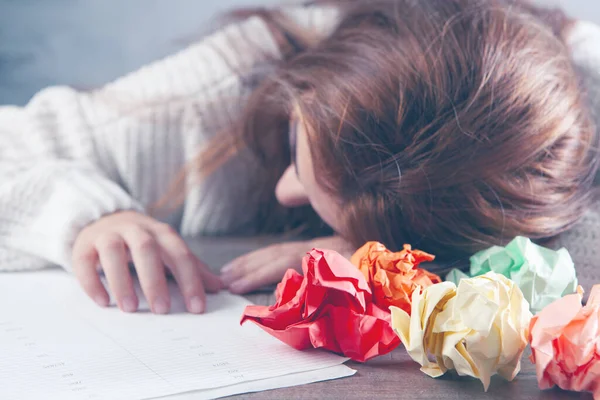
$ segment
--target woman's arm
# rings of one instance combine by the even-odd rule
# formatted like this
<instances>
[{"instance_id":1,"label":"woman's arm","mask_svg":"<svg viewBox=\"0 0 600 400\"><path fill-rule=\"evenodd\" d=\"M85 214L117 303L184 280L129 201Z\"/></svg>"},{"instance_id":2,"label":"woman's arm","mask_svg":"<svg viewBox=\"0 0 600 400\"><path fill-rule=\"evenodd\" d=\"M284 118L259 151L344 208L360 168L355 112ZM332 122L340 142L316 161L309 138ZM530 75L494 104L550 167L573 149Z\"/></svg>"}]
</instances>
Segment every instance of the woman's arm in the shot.
<instances>
[{"instance_id":1,"label":"woman's arm","mask_svg":"<svg viewBox=\"0 0 600 400\"><path fill-rule=\"evenodd\" d=\"M71 247L81 229L102 216L121 210L135 210L141 212L163 195L180 169L195 157L199 146L211 135L226 125L237 110L233 104L224 108L221 98L229 98L231 103L244 97L243 74L248 74L256 67L279 54L271 35L262 21L255 17L220 31L180 53L141 69L96 91L81 92L65 87L56 87L43 90L24 107L0 107L0 248L0 270L36 269L53 263L70 268Z\"/></svg>"},{"instance_id":2,"label":"woman's arm","mask_svg":"<svg viewBox=\"0 0 600 400\"><path fill-rule=\"evenodd\" d=\"M283 12L288 17L296 24L300 27L307 30L312 31L317 38L322 39L330 35L337 26L340 18L340 11L337 7L330 5L325 4L321 5L315 5L303 7L284 7Z\"/></svg>"},{"instance_id":3,"label":"woman's arm","mask_svg":"<svg viewBox=\"0 0 600 400\"><path fill-rule=\"evenodd\" d=\"M569 30L567 36L566 41L570 48L573 61L581 76L583 82L582 86L586 92L593 116L597 129L600 129L600 30L600 26L590 22L584 21L577 21ZM600 185L600 171L598 171L595 181L595 185Z\"/></svg>"}]
</instances>

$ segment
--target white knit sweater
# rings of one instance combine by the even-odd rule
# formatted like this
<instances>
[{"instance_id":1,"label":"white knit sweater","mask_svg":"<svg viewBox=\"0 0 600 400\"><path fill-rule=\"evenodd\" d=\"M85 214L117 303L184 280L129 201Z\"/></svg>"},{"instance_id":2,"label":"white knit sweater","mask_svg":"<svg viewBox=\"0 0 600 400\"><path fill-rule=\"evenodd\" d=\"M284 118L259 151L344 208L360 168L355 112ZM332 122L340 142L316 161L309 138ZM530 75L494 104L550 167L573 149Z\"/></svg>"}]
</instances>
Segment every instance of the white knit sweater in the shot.
<instances>
[{"instance_id":1,"label":"white knit sweater","mask_svg":"<svg viewBox=\"0 0 600 400\"><path fill-rule=\"evenodd\" d=\"M43 90L24 107L0 107L0 270L20 270L40 268L52 264L70 268L71 246L80 230L87 224L107 214L120 210L137 210L141 212L164 195L176 174L197 155L200 148L212 136L224 130L238 114L249 89L242 84L245 76L264 66L268 59L282 57L268 28L260 18L252 18L227 27L179 53L141 69L93 92L80 92L67 87L54 87ZM192 186L181 209L163 220L178 228L182 235L219 234L235 231L251 222L256 206L249 195L257 178L252 168L238 158L231 161L199 185ZM600 30L593 25L581 23L571 32L574 58L593 77L600 92ZM334 28L338 14L334 9L313 8L288 9L289 15L301 24L325 36ZM190 182L196 178L190 173Z\"/></svg>"}]
</instances>

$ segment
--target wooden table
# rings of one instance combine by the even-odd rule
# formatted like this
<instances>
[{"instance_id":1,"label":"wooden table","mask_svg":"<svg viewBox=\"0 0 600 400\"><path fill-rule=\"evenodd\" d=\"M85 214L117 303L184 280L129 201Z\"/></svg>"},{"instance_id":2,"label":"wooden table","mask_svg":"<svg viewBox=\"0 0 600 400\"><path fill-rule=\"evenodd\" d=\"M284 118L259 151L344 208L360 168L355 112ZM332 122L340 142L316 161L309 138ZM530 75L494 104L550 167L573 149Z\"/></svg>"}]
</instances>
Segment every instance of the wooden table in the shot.
<instances>
[{"instance_id":1,"label":"wooden table","mask_svg":"<svg viewBox=\"0 0 600 400\"><path fill-rule=\"evenodd\" d=\"M400 347L390 354L382 356L365 363L347 362L348 366L358 371L353 377L276 390L242 395L232 397L238 399L406 399L455 399L459 400L480 399L592 399L591 394L581 394L565 392L557 389L542 392L538 389L534 366L528 361L529 351L523 359L521 372L513 382L507 382L497 376L493 377L491 385L487 393L483 392L483 385L477 380L448 374L442 378L434 379L427 376L419 370L419 365L412 361L404 349ZM192 248L210 265L217 270L226 261L257 248L280 240L276 238L257 238L253 239L206 239L190 241ZM248 299L257 304L267 305L274 303L274 295L270 292L247 295Z\"/></svg>"}]
</instances>

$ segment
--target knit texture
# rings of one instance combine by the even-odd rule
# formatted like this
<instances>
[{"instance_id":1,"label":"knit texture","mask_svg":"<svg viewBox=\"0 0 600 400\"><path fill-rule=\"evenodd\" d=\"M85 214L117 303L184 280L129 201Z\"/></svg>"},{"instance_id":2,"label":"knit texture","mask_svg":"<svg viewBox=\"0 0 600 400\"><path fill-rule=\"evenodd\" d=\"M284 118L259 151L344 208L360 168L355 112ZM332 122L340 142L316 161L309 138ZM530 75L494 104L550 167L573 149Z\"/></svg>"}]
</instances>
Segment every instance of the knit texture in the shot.
<instances>
[{"instance_id":1,"label":"knit texture","mask_svg":"<svg viewBox=\"0 0 600 400\"><path fill-rule=\"evenodd\" d=\"M70 269L71 249L77 235L83 227L103 216L121 210L145 212L168 192L174 180L184 167L192 163L206 143L216 135L224 134L238 116L250 91L249 78L262 73L281 55L269 29L260 18L254 17L228 26L177 54L142 68L95 91L80 92L68 87L53 87L41 91L24 107L0 107L0 271L36 269L55 264ZM178 229L185 236L225 234L251 228L258 206L252 192L259 179L256 169L243 154L228 162L206 179L200 180L192 171L187 177L189 191L181 208L159 218ZM337 11L330 8L292 7L284 10L295 22L323 36L335 25Z\"/></svg>"},{"instance_id":2,"label":"knit texture","mask_svg":"<svg viewBox=\"0 0 600 400\"><path fill-rule=\"evenodd\" d=\"M281 55L267 25L260 19L255 17L226 27L179 53L145 67L95 91L80 92L68 87L54 87L43 90L24 107L0 107L0 271L38 269L53 263L70 269L71 247L81 229L102 216L120 210L145 211L165 194L176 175L193 160L210 138L223 133L239 113L251 89L243 83ZM252 189L260 179L253 165L241 156L233 159L198 185L193 172L188 175L189 192L182 207L161 219L175 227L185 236L225 234L251 227L257 205L253 202ZM555 245L567 247L574 259L582 282L600 281L600 269L596 264L600 233L600 205L591 210L576 228L556 240ZM581 21L571 30L569 38L574 60L584 77L594 111L600 109L600 28ZM338 18L338 12L330 8L287 8L287 14L299 24L325 36L334 28Z\"/></svg>"},{"instance_id":3,"label":"knit texture","mask_svg":"<svg viewBox=\"0 0 600 400\"><path fill-rule=\"evenodd\" d=\"M575 263L578 279L586 291L590 290L592 285L600 282L600 201L597 201L575 227L558 237L553 243L552 247L556 248L565 247L570 253ZM583 86L589 100L596 124L600 130L600 46L600 28L592 23L582 21L577 23L570 31L568 39L572 54L572 58L583 79ZM597 185L599 180L600 174L596 178Z\"/></svg>"}]
</instances>

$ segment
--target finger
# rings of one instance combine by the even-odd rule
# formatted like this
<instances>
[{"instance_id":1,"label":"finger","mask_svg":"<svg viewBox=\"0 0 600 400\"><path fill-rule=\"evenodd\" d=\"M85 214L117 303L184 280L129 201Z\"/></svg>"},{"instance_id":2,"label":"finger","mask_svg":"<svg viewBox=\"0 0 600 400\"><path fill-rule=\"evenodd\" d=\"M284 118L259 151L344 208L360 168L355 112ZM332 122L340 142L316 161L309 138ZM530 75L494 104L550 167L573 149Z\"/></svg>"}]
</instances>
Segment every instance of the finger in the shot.
<instances>
[{"instance_id":1,"label":"finger","mask_svg":"<svg viewBox=\"0 0 600 400\"><path fill-rule=\"evenodd\" d=\"M203 262L193 253L185 242L173 228L166 224L159 224L155 228L155 236L158 238L170 238L168 243L161 247L166 247L173 248L173 252L177 254L169 254L174 257L174 261L177 261L178 257L191 265L193 263L195 267L200 273L205 291L211 293L215 293L224 288L218 276L213 273L208 265Z\"/></svg>"},{"instance_id":2,"label":"finger","mask_svg":"<svg viewBox=\"0 0 600 400\"><path fill-rule=\"evenodd\" d=\"M170 297L163 263L159 246L156 240L152 234L144 229L136 227L125 231L123 235L132 257L138 276L142 290L148 302L153 313L158 314L165 314L169 312L170 306Z\"/></svg>"},{"instance_id":3,"label":"finger","mask_svg":"<svg viewBox=\"0 0 600 400\"><path fill-rule=\"evenodd\" d=\"M97 242L96 247L101 265L107 279L111 292L116 300L118 307L125 312L135 312L138 307L138 299L135 293L133 282L128 265L128 259L124 239L120 236L115 234L103 237Z\"/></svg>"},{"instance_id":4,"label":"finger","mask_svg":"<svg viewBox=\"0 0 600 400\"><path fill-rule=\"evenodd\" d=\"M223 285L220 278L211 270L209 266L200 260L197 260L197 267L200 271L204 284L205 290L210 293L216 293L220 291L223 287Z\"/></svg>"},{"instance_id":5,"label":"finger","mask_svg":"<svg viewBox=\"0 0 600 400\"><path fill-rule=\"evenodd\" d=\"M196 258L191 252L183 240L174 232L167 231L166 233L157 233L155 237L160 247L164 262L169 268L176 281L185 300L187 311L197 314L205 312L206 297L201 274L199 269L196 265Z\"/></svg>"},{"instance_id":6,"label":"finger","mask_svg":"<svg viewBox=\"0 0 600 400\"><path fill-rule=\"evenodd\" d=\"M75 277L79 282L86 294L100 306L106 308L109 304L109 296L105 288L100 279L97 268L99 259L96 249L90 245L79 245L74 248L72 259L72 266Z\"/></svg>"},{"instance_id":7,"label":"finger","mask_svg":"<svg viewBox=\"0 0 600 400\"><path fill-rule=\"evenodd\" d=\"M249 263L256 257L260 257L260 255L257 256L257 252L253 252L239 257L235 259L225 266L221 271L220 277L221 281L225 287L229 287L230 284L238 280L245 275L246 275Z\"/></svg>"},{"instance_id":8,"label":"finger","mask_svg":"<svg viewBox=\"0 0 600 400\"><path fill-rule=\"evenodd\" d=\"M230 292L237 294L244 294L255 290L267 285L278 282L283 278L286 270L285 266L279 261L271 264L249 265L247 268L248 273L243 276L229 285Z\"/></svg>"}]
</instances>

